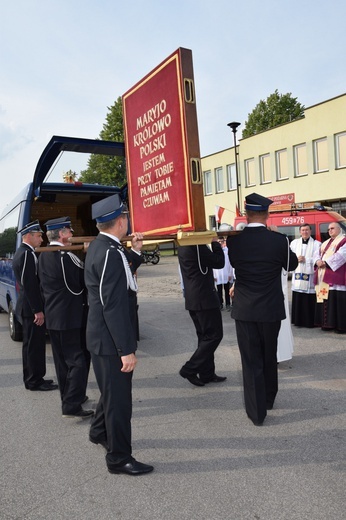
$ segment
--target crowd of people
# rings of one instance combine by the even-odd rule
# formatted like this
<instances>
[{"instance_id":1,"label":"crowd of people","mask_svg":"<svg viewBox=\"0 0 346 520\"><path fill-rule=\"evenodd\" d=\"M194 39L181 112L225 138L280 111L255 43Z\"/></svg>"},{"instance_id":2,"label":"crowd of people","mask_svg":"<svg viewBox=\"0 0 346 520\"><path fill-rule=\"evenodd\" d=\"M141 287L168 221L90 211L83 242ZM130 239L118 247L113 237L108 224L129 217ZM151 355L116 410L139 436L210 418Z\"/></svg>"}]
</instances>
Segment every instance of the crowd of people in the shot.
<instances>
[{"instance_id":1,"label":"crowd of people","mask_svg":"<svg viewBox=\"0 0 346 520\"><path fill-rule=\"evenodd\" d=\"M139 233L133 233L131 250L124 248L120 242L128 231L128 210L117 194L93 204L92 216L100 233L88 248L85 263L65 247L73 233L71 218L64 216L45 222L49 248L37 258L35 248L41 245L43 232L38 221L31 222L21 230L22 242L13 259L13 268L20 291L16 311L23 327L23 381L26 389L33 391L60 390L62 417L91 418L89 440L104 447L108 472L138 475L152 472L153 466L139 462L132 456L131 433L132 399L132 377L137 361L136 355L138 330L136 269L140 266L143 236ZM227 377L216 375L214 355L223 337L222 309L229 310L234 321L242 365L245 409L250 420L257 426L262 425L268 411L273 408L278 389L278 361L289 359L292 351L291 330L288 313L287 274L292 271L292 324L302 327L319 327L341 333L346 333L346 239L338 223L332 222L329 226L330 239L321 244L311 237L311 227L305 223L300 229L301 237L290 244L285 236L267 228L268 210L271 200L254 193L246 197L247 225L242 232L213 240L211 245L183 246L177 249L185 303L196 330L197 348L180 370L180 375L195 386L224 382ZM82 406L88 399L86 391L91 361L101 396L95 411ZM46 367L45 348L46 330L50 338L57 381L45 379Z\"/></svg>"},{"instance_id":2,"label":"crowd of people","mask_svg":"<svg viewBox=\"0 0 346 520\"><path fill-rule=\"evenodd\" d=\"M292 274L292 302L291 321L294 326L307 328L320 327L324 331L333 331L341 334L346 332L346 238L338 222L330 222L328 228L330 238L321 243L311 237L312 229L309 224L301 224L300 229L300 238L292 241L290 245L292 251L298 256L298 266Z\"/></svg>"},{"instance_id":3,"label":"crowd of people","mask_svg":"<svg viewBox=\"0 0 346 520\"><path fill-rule=\"evenodd\" d=\"M89 438L92 443L99 444L105 448L107 469L111 473L122 473L130 475L140 475L153 471L153 466L139 462L132 456L131 433L132 398L132 374L137 362L135 353L137 348L137 286L134 274L141 261L142 234L133 233L131 252L121 246L121 240L128 232L128 210L117 194L92 205L92 216L100 233L90 246L85 263L65 247L73 233L70 217L64 217L48 220L45 224L49 247L36 259L35 248L41 245L43 232L38 221L32 222L21 230L22 242L13 259L14 272L20 289L17 307L17 313L23 328L23 376L25 387L30 390L45 391L60 389L62 418L92 418ZM91 359L100 393L100 398L95 411L82 406L88 399L86 391ZM46 330L49 334L58 384L44 378L46 370L45 352Z\"/></svg>"}]
</instances>

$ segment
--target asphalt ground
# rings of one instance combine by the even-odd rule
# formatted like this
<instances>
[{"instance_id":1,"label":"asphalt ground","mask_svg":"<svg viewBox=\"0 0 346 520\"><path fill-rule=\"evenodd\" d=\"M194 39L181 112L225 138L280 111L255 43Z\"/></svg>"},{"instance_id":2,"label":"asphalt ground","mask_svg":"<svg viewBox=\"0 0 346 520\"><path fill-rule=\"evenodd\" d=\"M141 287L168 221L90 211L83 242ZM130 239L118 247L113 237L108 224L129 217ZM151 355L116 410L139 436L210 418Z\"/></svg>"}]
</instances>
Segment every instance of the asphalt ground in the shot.
<instances>
[{"instance_id":1,"label":"asphalt ground","mask_svg":"<svg viewBox=\"0 0 346 520\"><path fill-rule=\"evenodd\" d=\"M21 345L9 339L6 314L0 314L1 461L0 466L0 520L106 520L111 519L142 520L212 520L219 518L233 520L320 520L345 518L345 417L345 336L314 329L293 328L295 347L293 360L279 364L279 392L273 410L269 412L263 427L255 427L247 418L243 404L241 368L234 323L228 312L223 312L224 338L216 353L217 374L227 376L227 382L195 387L179 376L178 371L194 350L196 343L195 332L181 295L176 257L166 257L157 266L145 265L139 269L139 307L140 327L139 360L133 380L133 455L140 461L155 465L154 473L137 477L109 474L106 469L103 448L90 443L88 439L90 420L62 419L58 392L32 392L25 390L22 382ZM95 408L99 394L92 371L87 389L90 400L83 406ZM55 377L51 348L47 344L47 377Z\"/></svg>"}]
</instances>

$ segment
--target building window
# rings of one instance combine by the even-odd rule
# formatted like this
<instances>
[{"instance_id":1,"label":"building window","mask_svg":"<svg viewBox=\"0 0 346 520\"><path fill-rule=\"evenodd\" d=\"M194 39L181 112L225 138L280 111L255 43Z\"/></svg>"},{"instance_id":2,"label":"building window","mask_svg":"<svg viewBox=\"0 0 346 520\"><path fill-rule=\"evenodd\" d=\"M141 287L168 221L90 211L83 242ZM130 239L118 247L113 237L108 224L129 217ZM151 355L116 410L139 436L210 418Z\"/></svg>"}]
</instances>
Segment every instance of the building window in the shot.
<instances>
[{"instance_id":1,"label":"building window","mask_svg":"<svg viewBox=\"0 0 346 520\"><path fill-rule=\"evenodd\" d=\"M246 186L249 187L255 185L255 163L254 158L250 159L245 160L245 174Z\"/></svg>"},{"instance_id":2,"label":"building window","mask_svg":"<svg viewBox=\"0 0 346 520\"><path fill-rule=\"evenodd\" d=\"M336 135L335 138L336 162L336 168L341 168L346 167L346 132L339 134Z\"/></svg>"},{"instance_id":3,"label":"building window","mask_svg":"<svg viewBox=\"0 0 346 520\"><path fill-rule=\"evenodd\" d=\"M227 187L228 191L234 190L237 189L236 169L235 163L228 165L227 166Z\"/></svg>"},{"instance_id":4,"label":"building window","mask_svg":"<svg viewBox=\"0 0 346 520\"><path fill-rule=\"evenodd\" d=\"M282 149L284 150L280 150L276 151L276 164L277 176L277 180L281 180L289 178L288 177L288 168L287 153L287 149Z\"/></svg>"},{"instance_id":5,"label":"building window","mask_svg":"<svg viewBox=\"0 0 346 520\"><path fill-rule=\"evenodd\" d=\"M307 175L308 171L307 170L307 160L306 143L295 146L294 147L294 159L295 175L296 177L304 175Z\"/></svg>"},{"instance_id":6,"label":"building window","mask_svg":"<svg viewBox=\"0 0 346 520\"><path fill-rule=\"evenodd\" d=\"M209 218L209 229L211 230L215 230L216 228L216 220L215 215L210 215Z\"/></svg>"},{"instance_id":7,"label":"building window","mask_svg":"<svg viewBox=\"0 0 346 520\"><path fill-rule=\"evenodd\" d=\"M314 169L315 173L329 170L328 169L328 157L327 138L323 138L317 140L313 142L314 162Z\"/></svg>"},{"instance_id":8,"label":"building window","mask_svg":"<svg viewBox=\"0 0 346 520\"><path fill-rule=\"evenodd\" d=\"M204 182L204 195L211 195L212 193L212 179L211 172L210 170L208 171L203 172Z\"/></svg>"},{"instance_id":9,"label":"building window","mask_svg":"<svg viewBox=\"0 0 346 520\"><path fill-rule=\"evenodd\" d=\"M223 172L223 168L221 167L215 169L215 179L216 193L219 193L224 192L224 187Z\"/></svg>"},{"instance_id":10,"label":"building window","mask_svg":"<svg viewBox=\"0 0 346 520\"><path fill-rule=\"evenodd\" d=\"M260 156L260 172L261 184L270 183L271 181L270 157L270 154L267 154Z\"/></svg>"}]
</instances>

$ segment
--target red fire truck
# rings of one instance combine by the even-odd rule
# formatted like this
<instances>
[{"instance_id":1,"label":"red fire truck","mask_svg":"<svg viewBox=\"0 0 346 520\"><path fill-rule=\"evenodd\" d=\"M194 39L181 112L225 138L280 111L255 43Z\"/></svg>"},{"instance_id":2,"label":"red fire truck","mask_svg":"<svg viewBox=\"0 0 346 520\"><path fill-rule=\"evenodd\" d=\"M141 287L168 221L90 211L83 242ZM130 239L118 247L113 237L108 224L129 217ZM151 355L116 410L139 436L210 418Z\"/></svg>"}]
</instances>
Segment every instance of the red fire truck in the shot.
<instances>
[{"instance_id":1,"label":"red fire truck","mask_svg":"<svg viewBox=\"0 0 346 520\"><path fill-rule=\"evenodd\" d=\"M278 231L287 235L290 241L300 237L299 231L299 227L304 224L311 225L313 238L323 242L329 238L328 229L329 222L338 222L346 235L346 219L338 213L332 210L332 208L324 206L317 202L310 203L299 203L276 205L269 207L269 213L268 226L273 225L277 227ZM242 230L246 224L246 220L245 216L235 217L234 226L234 230Z\"/></svg>"}]
</instances>

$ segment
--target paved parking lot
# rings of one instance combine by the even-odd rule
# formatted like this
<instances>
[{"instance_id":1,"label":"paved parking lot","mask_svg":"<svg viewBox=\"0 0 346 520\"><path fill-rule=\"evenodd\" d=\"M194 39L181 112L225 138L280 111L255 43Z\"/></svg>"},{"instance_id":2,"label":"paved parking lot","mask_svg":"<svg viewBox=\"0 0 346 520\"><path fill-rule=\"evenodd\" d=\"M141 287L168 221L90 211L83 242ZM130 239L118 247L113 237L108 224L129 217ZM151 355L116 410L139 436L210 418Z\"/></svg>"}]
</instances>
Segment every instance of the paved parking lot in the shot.
<instances>
[{"instance_id":1,"label":"paved parking lot","mask_svg":"<svg viewBox=\"0 0 346 520\"><path fill-rule=\"evenodd\" d=\"M140 340L138 354L139 362L134 376L133 453L137 459L155 465L154 473L138 477L109 474L106 469L103 449L88 442L89 421L61 418L58 392L37 393L24 390L21 378L21 345L10 340L7 329L7 314L0 314L1 461L0 468L0 520L7 520L96 520L120 519L167 520L213 520L217 518L233 520L310 520L341 519L345 517L345 417L345 336L320 331L294 328L295 350L293 359L279 366L279 393L273 411L269 412L263 427L255 427L247 418L243 405L240 359L236 341L234 324L228 313L224 312L224 338L216 354L217 374L228 376L225 383L194 387L177 374L195 347L195 332L181 295L176 257L165 257L157 266L145 265L139 271L139 291ZM95 407L99 392L92 372L88 389L88 407ZM47 376L55 376L50 345L47 345Z\"/></svg>"}]
</instances>

